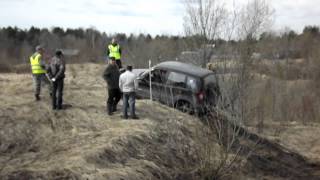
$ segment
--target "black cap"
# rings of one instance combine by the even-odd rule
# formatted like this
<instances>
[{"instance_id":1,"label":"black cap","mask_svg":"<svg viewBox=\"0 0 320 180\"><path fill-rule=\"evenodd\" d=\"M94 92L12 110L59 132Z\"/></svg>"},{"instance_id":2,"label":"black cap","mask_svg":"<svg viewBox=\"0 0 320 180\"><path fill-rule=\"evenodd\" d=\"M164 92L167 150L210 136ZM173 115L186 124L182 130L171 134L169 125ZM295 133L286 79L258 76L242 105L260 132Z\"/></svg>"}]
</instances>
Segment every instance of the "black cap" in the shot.
<instances>
[{"instance_id":1,"label":"black cap","mask_svg":"<svg viewBox=\"0 0 320 180\"><path fill-rule=\"evenodd\" d=\"M132 70L132 65L127 65L126 69L130 71Z\"/></svg>"},{"instance_id":2,"label":"black cap","mask_svg":"<svg viewBox=\"0 0 320 180\"><path fill-rule=\"evenodd\" d=\"M55 55L58 56L62 56L63 54L62 50L59 50L59 49L55 51Z\"/></svg>"}]
</instances>

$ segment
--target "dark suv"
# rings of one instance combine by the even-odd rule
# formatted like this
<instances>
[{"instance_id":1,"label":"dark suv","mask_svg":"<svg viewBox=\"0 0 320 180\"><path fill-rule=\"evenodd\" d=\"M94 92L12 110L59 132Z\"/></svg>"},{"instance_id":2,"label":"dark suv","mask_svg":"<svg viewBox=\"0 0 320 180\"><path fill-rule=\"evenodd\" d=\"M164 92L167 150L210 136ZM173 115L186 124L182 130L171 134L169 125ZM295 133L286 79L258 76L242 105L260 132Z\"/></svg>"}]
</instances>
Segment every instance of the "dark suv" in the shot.
<instances>
[{"instance_id":1,"label":"dark suv","mask_svg":"<svg viewBox=\"0 0 320 180\"><path fill-rule=\"evenodd\" d=\"M138 81L139 87L137 91L137 98L150 98L150 79L151 79L152 93L153 99L170 106L178 109L184 112L201 114L211 107L215 106L220 95L220 91L215 74L211 71L192 65L175 61L167 61L159 64L153 67L151 71L147 70L141 73L138 77ZM151 74L151 78L150 78L149 74Z\"/></svg>"}]
</instances>

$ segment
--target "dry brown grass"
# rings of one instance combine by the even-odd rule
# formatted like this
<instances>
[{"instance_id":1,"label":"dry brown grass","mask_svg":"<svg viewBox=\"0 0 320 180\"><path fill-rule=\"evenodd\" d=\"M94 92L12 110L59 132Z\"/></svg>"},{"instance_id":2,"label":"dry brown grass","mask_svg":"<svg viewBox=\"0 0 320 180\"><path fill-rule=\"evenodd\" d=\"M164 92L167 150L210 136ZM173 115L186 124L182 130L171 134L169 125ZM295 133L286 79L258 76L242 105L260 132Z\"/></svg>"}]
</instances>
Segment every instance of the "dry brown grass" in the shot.
<instances>
[{"instance_id":1,"label":"dry brown grass","mask_svg":"<svg viewBox=\"0 0 320 180\"><path fill-rule=\"evenodd\" d=\"M32 78L30 74L0 74L0 85L2 92L0 96L0 126L0 179L34 179L38 178L47 179L149 179L174 179L178 176L188 173L185 169L193 169L197 158L192 153L184 154L188 151L192 152L197 143L195 132L197 128L203 126L199 121L190 116L181 113L162 105L141 100L137 102L137 112L141 119L137 120L125 121L120 118L120 112L110 117L105 114L106 85L102 78L103 65L92 64L68 65L65 82L64 101L70 106L65 110L57 112L51 110L48 92L45 87L42 92L42 100L37 103L33 100ZM176 144L182 141L181 146Z\"/></svg>"},{"instance_id":2,"label":"dry brown grass","mask_svg":"<svg viewBox=\"0 0 320 180\"><path fill-rule=\"evenodd\" d=\"M214 152L210 154L213 161L218 161L221 147L217 144L215 138L202 138L210 135L208 129L198 120L191 116L176 111L163 105L142 100L137 101L137 112L141 119L133 121L125 121L120 119L120 111L110 118L105 112L106 86L101 76L105 65L89 64L76 64L68 66L65 82L65 104L69 105L68 109L57 112L51 110L48 92L44 87L42 94L43 99L38 103L34 102L32 84L32 78L30 74L17 74L9 73L0 75L0 87L2 91L0 98L0 179L7 179L103 179L196 179L201 171L199 165L204 153L199 157L208 147ZM316 136L309 138L319 128L310 126L305 126L298 122L290 128L274 121L266 121L264 135L280 142L286 146L302 152L306 156L317 160L317 153L320 146ZM264 81L270 77L262 79L258 76L254 79L261 84L256 83L251 92L258 92L265 87ZM273 129L278 129L283 126L280 134L273 133ZM295 127L304 131L294 131ZM302 142L309 137L307 144ZM245 180L247 175L242 175ZM239 175L233 178L238 179ZM308 130L313 133L308 134ZM308 153L307 149L312 149Z\"/></svg>"}]
</instances>

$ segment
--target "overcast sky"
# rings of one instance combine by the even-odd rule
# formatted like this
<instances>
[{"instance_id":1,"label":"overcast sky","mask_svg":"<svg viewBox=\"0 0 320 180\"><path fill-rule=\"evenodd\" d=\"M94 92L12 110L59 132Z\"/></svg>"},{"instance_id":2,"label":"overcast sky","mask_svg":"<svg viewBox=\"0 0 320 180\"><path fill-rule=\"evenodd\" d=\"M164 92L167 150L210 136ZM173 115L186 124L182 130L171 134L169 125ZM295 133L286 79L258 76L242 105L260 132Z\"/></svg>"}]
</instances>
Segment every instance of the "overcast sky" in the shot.
<instances>
[{"instance_id":1,"label":"overcast sky","mask_svg":"<svg viewBox=\"0 0 320 180\"><path fill-rule=\"evenodd\" d=\"M52 28L53 26L76 28L81 27L85 28L94 27L99 30L108 33L122 32L127 33L149 33L153 35L160 34L179 35L183 35L183 25L184 7L181 3L181 0L0 0L0 27L12 26L16 26L20 28L30 28L31 26ZM275 10L275 18L274 29L282 29L286 26L296 31L300 32L305 25L320 25L320 0L269 0L270 4ZM236 2L247 2L247 0L239 0Z\"/></svg>"}]
</instances>

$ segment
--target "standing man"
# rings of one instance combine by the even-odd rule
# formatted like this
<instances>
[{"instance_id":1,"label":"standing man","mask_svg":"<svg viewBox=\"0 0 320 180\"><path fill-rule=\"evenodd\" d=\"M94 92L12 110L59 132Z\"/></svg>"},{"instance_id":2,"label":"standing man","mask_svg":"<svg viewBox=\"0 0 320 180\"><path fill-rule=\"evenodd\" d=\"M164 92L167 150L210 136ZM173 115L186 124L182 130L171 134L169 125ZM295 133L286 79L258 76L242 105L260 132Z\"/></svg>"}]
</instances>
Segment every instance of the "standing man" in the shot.
<instances>
[{"instance_id":1,"label":"standing man","mask_svg":"<svg viewBox=\"0 0 320 180\"><path fill-rule=\"evenodd\" d=\"M30 61L32 72L35 90L35 100L38 101L42 98L40 98L41 87L41 83L44 83L48 85L49 87L50 95L51 93L51 89L49 81L46 76L45 64L42 58L43 58L44 52L45 51L43 47L39 45L37 46L36 47L36 52L30 57Z\"/></svg>"},{"instance_id":2,"label":"standing man","mask_svg":"<svg viewBox=\"0 0 320 180\"><path fill-rule=\"evenodd\" d=\"M63 56L63 54L61 50L57 50L55 53L55 55L51 60L51 61L47 70L49 78L51 79L52 83L52 88L53 86L52 93L52 109L55 110L60 110L62 109L63 97L63 92L65 73L65 60Z\"/></svg>"},{"instance_id":3,"label":"standing man","mask_svg":"<svg viewBox=\"0 0 320 180\"><path fill-rule=\"evenodd\" d=\"M111 57L111 59L104 72L103 75L104 80L107 82L108 90L107 110L108 115L110 115L117 110L117 105L121 98L121 92L119 88L119 78L120 74L119 69L116 63L116 61L114 57Z\"/></svg>"},{"instance_id":4,"label":"standing man","mask_svg":"<svg viewBox=\"0 0 320 180\"><path fill-rule=\"evenodd\" d=\"M134 73L132 73L132 66L127 66L127 69L125 73L121 74L119 82L119 86L121 90L123 93L123 114L122 118L127 119L128 119L128 116L127 111L129 105L130 111L130 118L133 119L140 119L136 116L135 111L135 91L137 88L137 84L136 77Z\"/></svg>"},{"instance_id":5,"label":"standing man","mask_svg":"<svg viewBox=\"0 0 320 180\"><path fill-rule=\"evenodd\" d=\"M115 57L116 63L117 64L119 69L123 68L122 67L121 58L121 48L119 44L117 42L115 38L113 38L111 44L108 45L107 50L107 56L108 56L110 60L113 56L114 59Z\"/></svg>"}]
</instances>

